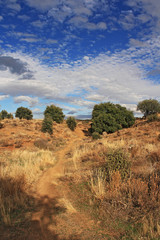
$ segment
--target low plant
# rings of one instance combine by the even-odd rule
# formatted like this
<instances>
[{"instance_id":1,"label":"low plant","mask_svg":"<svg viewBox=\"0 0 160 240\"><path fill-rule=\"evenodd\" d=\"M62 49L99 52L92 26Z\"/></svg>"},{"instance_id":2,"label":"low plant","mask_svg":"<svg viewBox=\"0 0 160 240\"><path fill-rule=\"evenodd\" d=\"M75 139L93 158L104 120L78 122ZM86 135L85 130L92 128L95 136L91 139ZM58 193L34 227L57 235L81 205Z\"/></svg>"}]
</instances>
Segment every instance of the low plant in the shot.
<instances>
[{"instance_id":1,"label":"low plant","mask_svg":"<svg viewBox=\"0 0 160 240\"><path fill-rule=\"evenodd\" d=\"M159 118L157 114L152 114L147 116L147 121L149 122L158 121L159 119Z\"/></svg>"},{"instance_id":2,"label":"low plant","mask_svg":"<svg viewBox=\"0 0 160 240\"><path fill-rule=\"evenodd\" d=\"M92 138L95 140L102 138L101 137L99 133L97 132L93 132L92 134Z\"/></svg>"},{"instance_id":3,"label":"low plant","mask_svg":"<svg viewBox=\"0 0 160 240\"><path fill-rule=\"evenodd\" d=\"M68 127L73 131L75 130L77 124L75 118L73 117L68 117L66 121Z\"/></svg>"},{"instance_id":4,"label":"low plant","mask_svg":"<svg viewBox=\"0 0 160 240\"><path fill-rule=\"evenodd\" d=\"M117 149L113 150L108 151L110 152L105 153L105 164L104 166L107 178L107 180L111 181L111 177L113 173L113 172L118 171L120 173L122 180L123 180L129 177L130 175L131 167L131 163L129 159L128 154L127 154L121 149Z\"/></svg>"},{"instance_id":5,"label":"low plant","mask_svg":"<svg viewBox=\"0 0 160 240\"><path fill-rule=\"evenodd\" d=\"M41 131L44 132L48 132L50 135L53 134L53 121L50 115L46 115L42 123L42 126Z\"/></svg>"},{"instance_id":6,"label":"low plant","mask_svg":"<svg viewBox=\"0 0 160 240\"><path fill-rule=\"evenodd\" d=\"M90 185L92 193L94 194L97 199L103 199L104 195L105 197L106 187L106 175L104 171L102 171L104 170L100 168L98 169L93 170L90 174Z\"/></svg>"}]
</instances>

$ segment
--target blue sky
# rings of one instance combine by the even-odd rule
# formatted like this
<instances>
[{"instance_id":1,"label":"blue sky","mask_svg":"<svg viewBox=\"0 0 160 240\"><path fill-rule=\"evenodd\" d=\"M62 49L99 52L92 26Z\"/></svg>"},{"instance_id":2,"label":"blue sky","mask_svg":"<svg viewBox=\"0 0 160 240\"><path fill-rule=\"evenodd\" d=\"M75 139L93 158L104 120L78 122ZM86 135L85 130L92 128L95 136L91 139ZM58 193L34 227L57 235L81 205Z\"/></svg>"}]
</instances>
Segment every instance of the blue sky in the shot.
<instances>
[{"instance_id":1,"label":"blue sky","mask_svg":"<svg viewBox=\"0 0 160 240\"><path fill-rule=\"evenodd\" d=\"M90 116L95 103L108 102L118 103L132 110L138 115L136 108L138 102L144 99L154 98L160 101L160 0L154 0L70 0L0 0L0 100L1 110L5 109L9 112L15 113L16 109L21 106L30 108L33 112L35 118L42 118L45 109L47 105L54 104L62 108L65 114L83 118Z\"/></svg>"}]
</instances>

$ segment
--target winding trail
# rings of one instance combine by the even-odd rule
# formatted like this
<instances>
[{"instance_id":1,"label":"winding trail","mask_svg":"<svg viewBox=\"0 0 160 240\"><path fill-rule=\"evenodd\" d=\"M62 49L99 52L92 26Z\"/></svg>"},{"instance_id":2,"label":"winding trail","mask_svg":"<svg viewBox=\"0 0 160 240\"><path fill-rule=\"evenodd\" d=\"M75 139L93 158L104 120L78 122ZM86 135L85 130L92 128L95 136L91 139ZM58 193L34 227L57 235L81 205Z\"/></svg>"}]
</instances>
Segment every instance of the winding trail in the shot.
<instances>
[{"instance_id":1,"label":"winding trail","mask_svg":"<svg viewBox=\"0 0 160 240\"><path fill-rule=\"evenodd\" d=\"M53 239L62 239L57 236L53 238L53 231L55 234L57 222L56 218L59 214L59 212L68 212L68 216L77 212L66 197L65 193L66 191L64 182L59 179L64 177L67 170L67 162L71 162L74 171L74 165L71 158L66 157L68 153L72 151L74 147L78 145L83 138L85 138L84 132L80 129L76 129L75 137L69 140L68 144L62 149L57 152L56 155L57 162L54 167L51 168L46 171L37 182L36 189L35 198L38 199L38 211L34 212L32 216L32 221L39 223L42 239L46 240ZM78 213L78 218L80 222L82 218ZM72 229L67 229L72 234ZM62 235L66 236L66 233L62 233ZM82 221L84 223L84 216ZM76 218L77 220L77 215ZM67 238L62 238L65 239Z\"/></svg>"}]
</instances>

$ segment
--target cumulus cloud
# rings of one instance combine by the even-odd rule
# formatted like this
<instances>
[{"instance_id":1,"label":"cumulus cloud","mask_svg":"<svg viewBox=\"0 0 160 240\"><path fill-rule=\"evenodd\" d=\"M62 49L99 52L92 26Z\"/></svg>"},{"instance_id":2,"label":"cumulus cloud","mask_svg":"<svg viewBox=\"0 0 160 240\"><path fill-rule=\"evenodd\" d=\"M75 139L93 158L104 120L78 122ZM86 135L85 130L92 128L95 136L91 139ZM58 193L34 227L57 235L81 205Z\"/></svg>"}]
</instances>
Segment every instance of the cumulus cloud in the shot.
<instances>
[{"instance_id":1,"label":"cumulus cloud","mask_svg":"<svg viewBox=\"0 0 160 240\"><path fill-rule=\"evenodd\" d=\"M33 22L32 21L32 25L35 27L42 28L46 25L46 22L38 20Z\"/></svg>"},{"instance_id":2,"label":"cumulus cloud","mask_svg":"<svg viewBox=\"0 0 160 240\"><path fill-rule=\"evenodd\" d=\"M77 0L76 2L73 0L62 0L61 2L57 0L55 1L50 0L44 1L43 2L39 0L32 1L30 0L26 0L26 3L30 6L35 8L40 11L48 13L48 17L52 17L58 23L62 23L66 22L66 23L78 28L84 28L90 30L106 30L107 26L105 22L97 21L95 24L95 20L91 19L95 14L95 12L99 10L100 11L105 13L106 9L107 6L108 8L108 3L104 1L96 0L92 1L82 0ZM38 22L34 23L39 27L43 25ZM88 19L90 16L90 20Z\"/></svg>"},{"instance_id":3,"label":"cumulus cloud","mask_svg":"<svg viewBox=\"0 0 160 240\"><path fill-rule=\"evenodd\" d=\"M17 11L15 12L19 12L21 9L21 8L20 4L14 3L10 2L12 3L10 3L6 6L11 9Z\"/></svg>"},{"instance_id":4,"label":"cumulus cloud","mask_svg":"<svg viewBox=\"0 0 160 240\"><path fill-rule=\"evenodd\" d=\"M78 111L82 116L85 112L90 114L96 102L111 101L117 103L124 104L134 110L137 103L143 99L159 97L160 87L159 82L155 82L149 81L148 76L149 68L158 70L155 73L159 73L159 65L155 66L155 60L158 65L160 53L160 37L146 41L141 47L133 46L125 50L114 53L107 52L94 58L87 58L87 62L83 59L76 64L61 66L52 68L41 64L38 59L21 53L10 53L6 62L1 57L1 66L2 66L12 69L9 71L2 71L0 79L0 88L2 94L14 96L16 101L25 101L31 104L38 104L37 98L45 99L49 101L58 102L62 107L68 104L74 108L72 109L68 109L67 112ZM34 79L29 80L24 78L20 80L19 74L23 75L28 73L28 68L30 72L34 72ZM25 96L33 96L33 99L27 97ZM16 72L18 76L12 74ZM20 96L17 100L17 95ZM151 72L152 76L154 72Z\"/></svg>"},{"instance_id":5,"label":"cumulus cloud","mask_svg":"<svg viewBox=\"0 0 160 240\"><path fill-rule=\"evenodd\" d=\"M10 97L8 96L10 95L0 95L0 101L3 100Z\"/></svg>"},{"instance_id":6,"label":"cumulus cloud","mask_svg":"<svg viewBox=\"0 0 160 240\"><path fill-rule=\"evenodd\" d=\"M53 39L47 39L46 44L55 44L59 41Z\"/></svg>"},{"instance_id":7,"label":"cumulus cloud","mask_svg":"<svg viewBox=\"0 0 160 240\"><path fill-rule=\"evenodd\" d=\"M38 98L36 97L32 98L28 96L16 96L18 97L14 97L14 102L17 103L27 102L28 103L30 107L32 107L36 106L39 102Z\"/></svg>"},{"instance_id":8,"label":"cumulus cloud","mask_svg":"<svg viewBox=\"0 0 160 240\"><path fill-rule=\"evenodd\" d=\"M142 24L147 23L151 31L155 30L159 32L160 30L160 24L159 26L160 18L160 1L158 0L137 0L131 1L133 0L127 0L126 3L127 5L133 9L137 13L139 12L140 13L135 15L137 16L133 18L135 19L133 20L137 21Z\"/></svg>"},{"instance_id":9,"label":"cumulus cloud","mask_svg":"<svg viewBox=\"0 0 160 240\"><path fill-rule=\"evenodd\" d=\"M25 15L21 15L17 16L18 18L24 21L26 21L30 20L30 16L23 14Z\"/></svg>"},{"instance_id":10,"label":"cumulus cloud","mask_svg":"<svg viewBox=\"0 0 160 240\"><path fill-rule=\"evenodd\" d=\"M41 11L46 11L50 9L58 4L58 1L56 0L55 1L51 0L47 0L43 1L39 0L33 0L35 1L31 0L25 0L28 5L37 9Z\"/></svg>"},{"instance_id":11,"label":"cumulus cloud","mask_svg":"<svg viewBox=\"0 0 160 240\"><path fill-rule=\"evenodd\" d=\"M0 64L1 70L5 71L8 68L9 69L11 73L15 74L20 75L27 72L31 72L27 69L27 63L22 61L19 59L14 58L9 56L0 56Z\"/></svg>"}]
</instances>

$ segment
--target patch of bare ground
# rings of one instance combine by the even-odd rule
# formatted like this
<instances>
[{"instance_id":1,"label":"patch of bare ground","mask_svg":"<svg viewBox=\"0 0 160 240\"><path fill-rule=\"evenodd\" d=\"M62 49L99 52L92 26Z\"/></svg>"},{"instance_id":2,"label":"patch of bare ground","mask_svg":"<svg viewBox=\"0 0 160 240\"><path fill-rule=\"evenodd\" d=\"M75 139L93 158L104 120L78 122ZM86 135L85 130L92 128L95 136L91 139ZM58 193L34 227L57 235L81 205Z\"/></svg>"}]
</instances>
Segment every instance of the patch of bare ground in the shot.
<instances>
[{"instance_id":1,"label":"patch of bare ground","mask_svg":"<svg viewBox=\"0 0 160 240\"><path fill-rule=\"evenodd\" d=\"M160 122L157 121L148 123L144 120L140 120L131 128L121 130L112 134L106 134L99 140L93 141L89 135L88 130L90 123L79 121L76 130L73 132L67 128L66 124L54 124L53 129L53 137L40 131L42 121L38 120L29 121L11 120L3 121L3 128L0 129L0 135L3 137L0 143L1 155L0 161L1 165L1 179L0 184L1 192L0 199L1 203L0 214L2 223L0 229L0 239L4 240L15 239L35 239L39 240L44 239L68 240L115 239L159 239L160 235L160 134Z\"/></svg>"}]
</instances>

